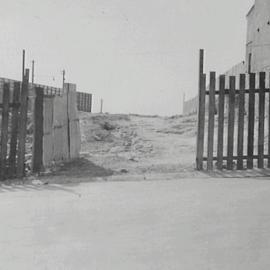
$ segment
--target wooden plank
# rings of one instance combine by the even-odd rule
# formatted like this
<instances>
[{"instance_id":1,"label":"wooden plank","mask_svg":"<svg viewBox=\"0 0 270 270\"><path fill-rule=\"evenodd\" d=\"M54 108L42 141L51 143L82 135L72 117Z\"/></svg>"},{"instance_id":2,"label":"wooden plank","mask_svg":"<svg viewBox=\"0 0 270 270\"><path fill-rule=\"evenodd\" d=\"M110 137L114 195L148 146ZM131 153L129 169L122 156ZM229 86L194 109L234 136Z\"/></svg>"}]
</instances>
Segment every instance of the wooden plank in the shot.
<instances>
[{"instance_id":1,"label":"wooden plank","mask_svg":"<svg viewBox=\"0 0 270 270\"><path fill-rule=\"evenodd\" d=\"M87 102L86 111L89 112L90 112L90 96L91 95L87 94Z\"/></svg>"},{"instance_id":2,"label":"wooden plank","mask_svg":"<svg viewBox=\"0 0 270 270\"><path fill-rule=\"evenodd\" d=\"M196 166L197 170L203 170L203 161L204 145L204 141L205 119L205 103L206 81L206 76L203 72L204 58L204 50L200 48L199 55L199 61L198 92L199 90L198 97L198 113L197 132L196 153ZM91 107L92 105L92 99L91 101Z\"/></svg>"},{"instance_id":3,"label":"wooden plank","mask_svg":"<svg viewBox=\"0 0 270 270\"><path fill-rule=\"evenodd\" d=\"M83 101L82 97L82 93L80 93L80 100L79 107L80 109L78 110L82 111L82 99Z\"/></svg>"},{"instance_id":4,"label":"wooden plank","mask_svg":"<svg viewBox=\"0 0 270 270\"><path fill-rule=\"evenodd\" d=\"M268 99L268 154L270 157L270 94L269 92ZM268 168L270 168L270 158L268 158ZM270 73L268 74L269 78L269 84L270 82Z\"/></svg>"},{"instance_id":5,"label":"wooden plank","mask_svg":"<svg viewBox=\"0 0 270 270\"><path fill-rule=\"evenodd\" d=\"M237 164L237 168L238 170L242 170L244 169L243 162L244 142L244 129L245 109L245 81L246 79L245 74L240 74L240 83L239 87L240 91L239 96L239 101L238 120L238 131L237 150L237 157L238 155Z\"/></svg>"},{"instance_id":6,"label":"wooden plank","mask_svg":"<svg viewBox=\"0 0 270 270\"><path fill-rule=\"evenodd\" d=\"M264 168L264 138L265 118L265 91L264 93L265 85L265 72L260 72L259 77L259 118L258 137L258 168L260 168L260 169Z\"/></svg>"},{"instance_id":7,"label":"wooden plank","mask_svg":"<svg viewBox=\"0 0 270 270\"><path fill-rule=\"evenodd\" d=\"M19 124L18 145L18 156L17 173L17 177L22 178L25 174L25 145L26 141L27 125L27 121L28 101L28 93L29 73L29 69L26 69L26 71L22 85L21 97L20 118Z\"/></svg>"},{"instance_id":8,"label":"wooden plank","mask_svg":"<svg viewBox=\"0 0 270 270\"><path fill-rule=\"evenodd\" d=\"M205 100L206 80L206 75L202 73L200 80L199 92L198 101L198 115L197 132L197 136L196 157L196 166L197 170L203 170L203 163L204 143L205 122Z\"/></svg>"},{"instance_id":9,"label":"wooden plank","mask_svg":"<svg viewBox=\"0 0 270 270\"><path fill-rule=\"evenodd\" d=\"M258 160L258 155L255 155L253 156L252 157L253 160ZM237 162L238 157L239 156L235 155L233 156L233 160L236 160ZM248 158L247 154L246 156L245 154L243 157L243 160L247 160ZM264 159L266 159L270 158L270 155L264 155ZM223 156L223 160L226 160L224 161L228 160L228 157L227 156ZM217 161L217 156L214 156L213 159L215 161ZM204 157L203 160L206 161L207 161L207 157Z\"/></svg>"},{"instance_id":10,"label":"wooden plank","mask_svg":"<svg viewBox=\"0 0 270 270\"><path fill-rule=\"evenodd\" d=\"M200 49L199 54L199 79L202 74L203 76L204 70L204 50L202 49Z\"/></svg>"},{"instance_id":11,"label":"wooden plank","mask_svg":"<svg viewBox=\"0 0 270 270\"><path fill-rule=\"evenodd\" d=\"M218 170L222 170L223 168L223 158L224 138L224 117L225 97L225 91L224 93L225 85L225 75L221 75L219 78L219 96L218 115L218 132L217 151L217 166Z\"/></svg>"},{"instance_id":12,"label":"wooden plank","mask_svg":"<svg viewBox=\"0 0 270 270\"><path fill-rule=\"evenodd\" d=\"M240 94L240 90L236 89L235 91L235 95L239 95ZM226 89L225 87L225 95L229 95L229 89ZM269 93L270 91L269 87L268 89L267 87L264 91L265 93ZM259 89L252 89L256 95L256 93L259 93ZM251 89L246 89L245 92L245 94L249 94L250 90ZM215 95L219 95L219 91L215 91ZM206 95L209 95L209 91L206 91Z\"/></svg>"},{"instance_id":13,"label":"wooden plank","mask_svg":"<svg viewBox=\"0 0 270 270\"><path fill-rule=\"evenodd\" d=\"M55 114L54 109L54 103L56 99L62 99L62 97L51 97L53 96L48 97L44 96L43 111L43 151L42 162L44 167L52 165L51 164L51 163L55 156L54 155L54 151L58 151L57 150L54 146L55 137L55 133L53 132L54 118ZM59 121L54 121L57 123L61 125L62 125L63 120L62 122L61 119L56 119ZM61 110L63 109L63 105L62 107L60 103L57 107L60 111ZM66 138L60 138L63 142ZM60 143L60 147L62 145L61 141Z\"/></svg>"},{"instance_id":14,"label":"wooden plank","mask_svg":"<svg viewBox=\"0 0 270 270\"><path fill-rule=\"evenodd\" d=\"M227 157L228 155L227 164L227 169L229 170L233 170L233 163L234 143L234 134L235 114L235 84L236 80L234 76L230 76L230 85L229 102L229 106L228 125L228 133L227 152Z\"/></svg>"},{"instance_id":15,"label":"wooden plank","mask_svg":"<svg viewBox=\"0 0 270 270\"><path fill-rule=\"evenodd\" d=\"M10 90L10 86L8 83L4 83L3 96L3 101L2 118L1 137L1 146L0 165L0 179L3 180L6 178L7 174L7 167L7 154L8 134L8 130L9 110L9 102Z\"/></svg>"},{"instance_id":16,"label":"wooden plank","mask_svg":"<svg viewBox=\"0 0 270 270\"><path fill-rule=\"evenodd\" d=\"M88 112L91 112L91 94L88 94Z\"/></svg>"},{"instance_id":17,"label":"wooden plank","mask_svg":"<svg viewBox=\"0 0 270 270\"><path fill-rule=\"evenodd\" d=\"M16 175L16 161L17 147L18 131L19 111L19 107L14 107L12 108L11 127L11 137L10 144L9 163L9 176L12 177ZM20 82L15 82L14 84L13 99L13 103L18 103L19 105L20 99Z\"/></svg>"},{"instance_id":18,"label":"wooden plank","mask_svg":"<svg viewBox=\"0 0 270 270\"><path fill-rule=\"evenodd\" d=\"M39 172L43 169L43 133L44 135L43 124L44 120L43 117L43 113L44 95L43 88L37 87L35 89L36 95L34 109L34 136L32 152L32 170L34 173Z\"/></svg>"},{"instance_id":19,"label":"wooden plank","mask_svg":"<svg viewBox=\"0 0 270 270\"><path fill-rule=\"evenodd\" d=\"M249 95L249 107L248 112L249 110L248 117L248 147L247 154L248 152L247 167L249 169L253 169L253 165L254 145L254 138L255 110L255 90L254 92L256 81L256 74L254 73L250 73L249 76L249 86L250 90Z\"/></svg>"},{"instance_id":20,"label":"wooden plank","mask_svg":"<svg viewBox=\"0 0 270 270\"><path fill-rule=\"evenodd\" d=\"M87 112L87 93L85 93L84 96L84 111Z\"/></svg>"},{"instance_id":21,"label":"wooden plank","mask_svg":"<svg viewBox=\"0 0 270 270\"><path fill-rule=\"evenodd\" d=\"M92 108L93 96L94 95L90 94L90 112L92 112Z\"/></svg>"},{"instance_id":22,"label":"wooden plank","mask_svg":"<svg viewBox=\"0 0 270 270\"><path fill-rule=\"evenodd\" d=\"M208 156L207 165L207 170L213 170L213 158L214 152L213 154L214 148L214 135L215 115L215 90L216 80L216 76L215 72L210 72L210 91L209 100L208 127L208 145L207 158Z\"/></svg>"},{"instance_id":23,"label":"wooden plank","mask_svg":"<svg viewBox=\"0 0 270 270\"><path fill-rule=\"evenodd\" d=\"M13 103L9 103L9 108L19 108L20 107L20 103L15 102L17 103L15 103L11 102ZM3 108L3 104L1 102L0 107L1 108Z\"/></svg>"},{"instance_id":24,"label":"wooden plank","mask_svg":"<svg viewBox=\"0 0 270 270\"><path fill-rule=\"evenodd\" d=\"M79 112L80 108L79 109L80 106L80 94L81 93L77 92L77 109Z\"/></svg>"}]
</instances>

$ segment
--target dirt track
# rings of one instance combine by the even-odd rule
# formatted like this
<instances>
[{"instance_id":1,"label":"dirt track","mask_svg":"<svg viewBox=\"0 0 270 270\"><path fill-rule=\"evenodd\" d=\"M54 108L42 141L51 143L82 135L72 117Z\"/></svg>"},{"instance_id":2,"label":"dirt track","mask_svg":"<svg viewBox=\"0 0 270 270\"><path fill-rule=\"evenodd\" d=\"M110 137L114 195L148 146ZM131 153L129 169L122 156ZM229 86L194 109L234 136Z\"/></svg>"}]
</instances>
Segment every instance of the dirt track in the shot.
<instances>
[{"instance_id":1,"label":"dirt track","mask_svg":"<svg viewBox=\"0 0 270 270\"><path fill-rule=\"evenodd\" d=\"M82 141L82 145L81 158L56 168L52 175L50 172L47 177L42 177L41 182L52 183L86 182L99 181L124 181L141 180L164 179L201 178L217 177L221 178L234 177L244 178L251 177L264 177L270 175L269 170L258 170L237 172L237 171L212 172L210 173L195 171L196 124L196 116L180 117L182 116L166 117L150 116L97 114L81 113L80 117ZM36 175L29 180L36 179Z\"/></svg>"}]
</instances>

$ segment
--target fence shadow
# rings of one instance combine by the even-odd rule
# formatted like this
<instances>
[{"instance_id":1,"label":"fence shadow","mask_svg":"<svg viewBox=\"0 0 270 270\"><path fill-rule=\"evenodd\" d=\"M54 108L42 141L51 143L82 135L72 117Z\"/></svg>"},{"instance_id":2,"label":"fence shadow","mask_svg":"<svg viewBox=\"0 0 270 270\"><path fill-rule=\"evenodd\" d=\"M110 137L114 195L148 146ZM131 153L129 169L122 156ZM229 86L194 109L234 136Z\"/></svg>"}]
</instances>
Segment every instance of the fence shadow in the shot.
<instances>
[{"instance_id":1,"label":"fence shadow","mask_svg":"<svg viewBox=\"0 0 270 270\"><path fill-rule=\"evenodd\" d=\"M24 190L25 191L30 191L35 190L39 191L46 190L61 190L73 193L75 192L68 188L73 186L71 185L77 185L84 182L94 182L102 180L106 181L107 177L111 176L116 173L114 171L97 165L85 158L80 158L69 162L65 163L58 167L52 172L46 175L34 177L30 177L24 181L20 180L9 180L2 183L0 181L0 192L12 192Z\"/></svg>"},{"instance_id":2,"label":"fence shadow","mask_svg":"<svg viewBox=\"0 0 270 270\"><path fill-rule=\"evenodd\" d=\"M85 158L79 158L72 161L65 163L56 170L52 175L55 176L62 176L79 178L88 177L106 177L110 176L114 174L114 170L107 169L96 164Z\"/></svg>"},{"instance_id":3,"label":"fence shadow","mask_svg":"<svg viewBox=\"0 0 270 270\"><path fill-rule=\"evenodd\" d=\"M240 170L242 171L236 170L231 171L227 170L225 170L201 171L202 175L203 174L206 176L213 178L232 178L251 179L262 179L267 180L267 176L268 177L270 181L270 169L261 169L255 168L252 170Z\"/></svg>"},{"instance_id":4,"label":"fence shadow","mask_svg":"<svg viewBox=\"0 0 270 270\"><path fill-rule=\"evenodd\" d=\"M29 191L29 192L33 191L37 192L48 191L61 191L69 193L80 196L80 194L76 192L72 189L72 187L79 184L80 183L68 184L70 185L56 184L49 184L51 185L24 183L20 183L16 182L18 183L8 184L1 184L0 187L0 194L3 193L7 193L12 192L14 193L22 191Z\"/></svg>"}]
</instances>

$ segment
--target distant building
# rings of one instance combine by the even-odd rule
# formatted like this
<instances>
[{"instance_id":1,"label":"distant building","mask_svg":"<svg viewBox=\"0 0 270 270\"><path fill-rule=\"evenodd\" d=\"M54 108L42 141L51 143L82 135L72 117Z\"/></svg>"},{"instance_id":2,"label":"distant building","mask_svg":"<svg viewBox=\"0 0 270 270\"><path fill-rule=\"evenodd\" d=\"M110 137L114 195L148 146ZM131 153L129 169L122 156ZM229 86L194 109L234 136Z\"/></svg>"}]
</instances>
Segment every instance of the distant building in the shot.
<instances>
[{"instance_id":1,"label":"distant building","mask_svg":"<svg viewBox=\"0 0 270 270\"><path fill-rule=\"evenodd\" d=\"M270 0L255 0L255 4L252 6L247 15L247 31L246 54L246 73L255 72L266 71L270 71Z\"/></svg>"},{"instance_id":2,"label":"distant building","mask_svg":"<svg viewBox=\"0 0 270 270\"><path fill-rule=\"evenodd\" d=\"M270 0L255 0L255 2L247 14L247 26L246 49L245 60L234 66L224 73L227 77L230 76L237 76L242 73L255 73L263 71L270 72ZM183 107L183 114L197 113L198 97L192 99L184 102ZM227 110L227 101L225 104ZM226 82L228 83L228 78Z\"/></svg>"}]
</instances>

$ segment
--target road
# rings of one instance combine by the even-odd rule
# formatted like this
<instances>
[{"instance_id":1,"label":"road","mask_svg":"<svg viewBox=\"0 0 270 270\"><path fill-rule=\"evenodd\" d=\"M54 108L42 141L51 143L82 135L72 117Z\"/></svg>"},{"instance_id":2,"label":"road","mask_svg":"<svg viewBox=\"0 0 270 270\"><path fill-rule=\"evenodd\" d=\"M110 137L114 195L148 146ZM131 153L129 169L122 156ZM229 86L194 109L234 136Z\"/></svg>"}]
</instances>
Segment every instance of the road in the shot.
<instances>
[{"instance_id":1,"label":"road","mask_svg":"<svg viewBox=\"0 0 270 270\"><path fill-rule=\"evenodd\" d=\"M130 270L201 269L226 270L270 269L270 178L261 178L256 180L248 179L183 179L167 181L101 182L67 185L51 185L1 186L0 191L0 270L19 269L35 270L42 269L65 269Z\"/></svg>"}]
</instances>

